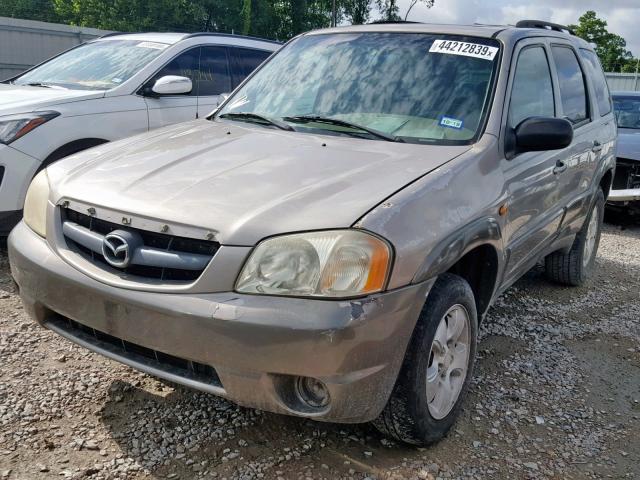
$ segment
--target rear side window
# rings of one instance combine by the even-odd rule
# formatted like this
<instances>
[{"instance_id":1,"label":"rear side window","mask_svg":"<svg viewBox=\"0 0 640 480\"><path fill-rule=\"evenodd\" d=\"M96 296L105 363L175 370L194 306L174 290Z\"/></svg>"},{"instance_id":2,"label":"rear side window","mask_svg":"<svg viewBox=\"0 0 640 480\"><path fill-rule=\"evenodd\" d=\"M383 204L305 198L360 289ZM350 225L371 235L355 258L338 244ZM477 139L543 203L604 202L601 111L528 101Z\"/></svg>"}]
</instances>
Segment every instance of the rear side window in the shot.
<instances>
[{"instance_id":1,"label":"rear side window","mask_svg":"<svg viewBox=\"0 0 640 480\"><path fill-rule=\"evenodd\" d=\"M592 80L594 87L600 115L603 116L611 112L612 107L609 89L601 65L597 56L594 52L583 49L582 48L580 51L587 69L587 71Z\"/></svg>"},{"instance_id":2,"label":"rear side window","mask_svg":"<svg viewBox=\"0 0 640 480\"><path fill-rule=\"evenodd\" d=\"M202 47L200 62L200 78L198 96L212 96L232 92L230 75L226 49L225 47L211 46Z\"/></svg>"},{"instance_id":3,"label":"rear side window","mask_svg":"<svg viewBox=\"0 0 640 480\"><path fill-rule=\"evenodd\" d=\"M260 50L237 48L230 48L231 64L231 68L233 76L234 88L238 85L258 67L262 63L270 56L272 52Z\"/></svg>"},{"instance_id":4,"label":"rear side window","mask_svg":"<svg viewBox=\"0 0 640 480\"><path fill-rule=\"evenodd\" d=\"M528 118L534 116L555 116L554 97L551 75L546 53L543 47L530 47L521 51L518 58L512 91L509 113L509 125L515 127Z\"/></svg>"},{"instance_id":5,"label":"rear side window","mask_svg":"<svg viewBox=\"0 0 640 480\"><path fill-rule=\"evenodd\" d=\"M561 101L563 108L564 115L571 123L576 124L583 122L588 118L588 107L586 89L584 76L576 55L572 48L566 47L552 46L553 56L558 76Z\"/></svg>"},{"instance_id":6,"label":"rear side window","mask_svg":"<svg viewBox=\"0 0 640 480\"><path fill-rule=\"evenodd\" d=\"M156 74L150 83L152 86L159 78L170 75L186 77L191 79L193 85L193 89L189 95L193 96L197 95L198 66L199 64L200 48L195 48L180 54L172 60Z\"/></svg>"}]
</instances>

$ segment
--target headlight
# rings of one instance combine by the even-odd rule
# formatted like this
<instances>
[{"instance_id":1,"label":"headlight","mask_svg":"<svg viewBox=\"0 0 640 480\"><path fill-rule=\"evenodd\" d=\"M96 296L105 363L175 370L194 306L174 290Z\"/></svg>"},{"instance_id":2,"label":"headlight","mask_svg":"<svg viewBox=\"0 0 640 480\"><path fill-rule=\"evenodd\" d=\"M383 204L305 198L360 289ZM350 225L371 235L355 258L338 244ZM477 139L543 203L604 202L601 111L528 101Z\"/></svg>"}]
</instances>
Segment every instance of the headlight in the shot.
<instances>
[{"instance_id":1,"label":"headlight","mask_svg":"<svg viewBox=\"0 0 640 480\"><path fill-rule=\"evenodd\" d=\"M390 247L386 242L368 233L356 230L342 230L286 235L265 240L257 246L246 263L236 283L236 291L253 294L339 298L360 296L380 291L384 288L389 270L391 257Z\"/></svg>"},{"instance_id":2,"label":"headlight","mask_svg":"<svg viewBox=\"0 0 640 480\"><path fill-rule=\"evenodd\" d=\"M24 221L31 229L42 237L46 237L46 217L49 194L49 180L45 169L35 176L27 192L24 208Z\"/></svg>"},{"instance_id":3,"label":"headlight","mask_svg":"<svg viewBox=\"0 0 640 480\"><path fill-rule=\"evenodd\" d=\"M60 115L60 113L52 111L40 112L2 116L0 118L0 143L8 144L20 138L39 126Z\"/></svg>"}]
</instances>

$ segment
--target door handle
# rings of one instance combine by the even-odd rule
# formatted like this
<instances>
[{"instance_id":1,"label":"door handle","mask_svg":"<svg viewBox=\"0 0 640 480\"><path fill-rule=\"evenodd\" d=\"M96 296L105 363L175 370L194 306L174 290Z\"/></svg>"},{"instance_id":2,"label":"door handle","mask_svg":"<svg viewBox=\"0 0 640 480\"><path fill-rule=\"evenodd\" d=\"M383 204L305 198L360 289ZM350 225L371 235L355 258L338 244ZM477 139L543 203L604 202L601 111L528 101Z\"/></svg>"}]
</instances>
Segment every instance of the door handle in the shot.
<instances>
[{"instance_id":1,"label":"door handle","mask_svg":"<svg viewBox=\"0 0 640 480\"><path fill-rule=\"evenodd\" d=\"M596 152L594 153L600 152L603 148L602 144L598 141L597 140L593 142L592 152Z\"/></svg>"},{"instance_id":2,"label":"door handle","mask_svg":"<svg viewBox=\"0 0 640 480\"><path fill-rule=\"evenodd\" d=\"M564 161L560 160L558 160L555 167L553 168L553 172L554 174L558 174L562 173L568 169L567 165Z\"/></svg>"}]
</instances>

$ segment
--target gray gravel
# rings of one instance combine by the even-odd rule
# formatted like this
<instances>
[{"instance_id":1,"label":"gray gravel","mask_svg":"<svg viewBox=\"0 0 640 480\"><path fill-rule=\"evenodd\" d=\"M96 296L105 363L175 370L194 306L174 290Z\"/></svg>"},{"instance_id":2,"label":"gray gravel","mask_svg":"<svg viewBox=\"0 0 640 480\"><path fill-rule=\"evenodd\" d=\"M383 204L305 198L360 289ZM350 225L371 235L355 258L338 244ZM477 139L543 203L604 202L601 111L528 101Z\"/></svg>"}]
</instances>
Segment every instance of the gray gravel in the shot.
<instances>
[{"instance_id":1,"label":"gray gravel","mask_svg":"<svg viewBox=\"0 0 640 480\"><path fill-rule=\"evenodd\" d=\"M197 478L238 479L374 478L381 479L488 478L636 478L640 476L640 227L606 226L598 259L598 274L588 286L576 289L550 285L536 268L498 300L482 328L478 369L461 419L447 439L430 449L414 449L385 439L369 426L328 425L240 408L221 399L170 385L88 352L34 325L25 315L9 279L6 254L0 256L0 479L82 478L105 479Z\"/></svg>"}]
</instances>

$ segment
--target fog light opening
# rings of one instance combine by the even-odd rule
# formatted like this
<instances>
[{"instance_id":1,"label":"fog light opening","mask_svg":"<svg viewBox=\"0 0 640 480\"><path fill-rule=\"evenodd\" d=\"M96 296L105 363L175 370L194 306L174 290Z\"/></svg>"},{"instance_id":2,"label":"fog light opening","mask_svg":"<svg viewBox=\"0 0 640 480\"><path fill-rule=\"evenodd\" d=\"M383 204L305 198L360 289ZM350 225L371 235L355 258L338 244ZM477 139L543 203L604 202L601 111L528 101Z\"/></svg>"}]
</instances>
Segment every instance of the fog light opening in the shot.
<instances>
[{"instance_id":1,"label":"fog light opening","mask_svg":"<svg viewBox=\"0 0 640 480\"><path fill-rule=\"evenodd\" d=\"M322 381L308 377L298 377L296 381L296 392L301 401L314 408L322 408L328 406L330 399L329 392L326 386Z\"/></svg>"}]
</instances>

